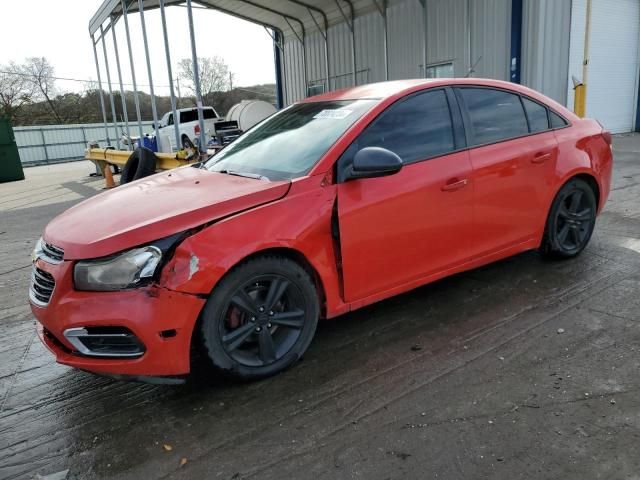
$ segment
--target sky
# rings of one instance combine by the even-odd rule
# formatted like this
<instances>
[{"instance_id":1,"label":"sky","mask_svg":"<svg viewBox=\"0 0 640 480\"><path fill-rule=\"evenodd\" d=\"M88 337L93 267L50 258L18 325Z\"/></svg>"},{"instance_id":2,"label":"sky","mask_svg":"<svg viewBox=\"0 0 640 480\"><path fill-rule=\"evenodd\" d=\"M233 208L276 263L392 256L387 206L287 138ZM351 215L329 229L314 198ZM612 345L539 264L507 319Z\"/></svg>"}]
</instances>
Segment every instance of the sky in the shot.
<instances>
[{"instance_id":1,"label":"sky","mask_svg":"<svg viewBox=\"0 0 640 480\"><path fill-rule=\"evenodd\" d=\"M88 23L103 1L101 0L0 0L0 17L3 21L0 30L0 66L12 61L21 62L27 57L45 56L54 67L56 77L62 77L93 80L97 79L93 52L88 31ZM234 87L275 82L272 41L263 27L227 15L216 11L194 8L197 55L201 57L222 56L234 74ZM155 9L144 13L156 94L168 95L168 79L159 10ZM173 76L177 76L177 61L191 56L187 14L187 9L178 5L166 8ZM130 13L128 17L137 82L140 90L149 91L139 13ZM131 83L131 77L124 24L122 19L116 24L116 35L124 84ZM107 34L107 49L112 83L117 90L118 79L111 30ZM69 81L56 81L60 92L82 91L86 84ZM97 44L103 85L106 90L106 72L104 66L102 44Z\"/></svg>"}]
</instances>

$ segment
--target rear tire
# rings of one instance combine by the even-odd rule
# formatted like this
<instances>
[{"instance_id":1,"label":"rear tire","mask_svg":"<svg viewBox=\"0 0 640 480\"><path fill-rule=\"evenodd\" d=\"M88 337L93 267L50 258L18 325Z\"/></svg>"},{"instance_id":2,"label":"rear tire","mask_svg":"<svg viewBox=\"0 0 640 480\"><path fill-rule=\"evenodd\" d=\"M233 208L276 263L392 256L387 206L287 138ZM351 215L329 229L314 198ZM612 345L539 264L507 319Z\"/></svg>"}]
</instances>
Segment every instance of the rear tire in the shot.
<instances>
[{"instance_id":1,"label":"rear tire","mask_svg":"<svg viewBox=\"0 0 640 480\"><path fill-rule=\"evenodd\" d=\"M185 149L195 149L195 146L191 139L185 135L183 135L182 138L182 148Z\"/></svg>"},{"instance_id":2,"label":"rear tire","mask_svg":"<svg viewBox=\"0 0 640 480\"><path fill-rule=\"evenodd\" d=\"M574 178L565 184L560 190L556 196L549 212L540 249L540 253L547 258L556 259L573 258L582 252L588 243L594 230L597 207L597 203L594 191L588 183L578 178Z\"/></svg>"},{"instance_id":3,"label":"rear tire","mask_svg":"<svg viewBox=\"0 0 640 480\"><path fill-rule=\"evenodd\" d=\"M206 303L201 316L201 335L203 350L212 367L226 376L241 380L254 380L274 375L288 368L305 353L315 333L319 314L319 304L317 292L310 274L302 267L291 259L277 256L264 256L251 259L237 266L226 275L215 288Z\"/></svg>"}]
</instances>

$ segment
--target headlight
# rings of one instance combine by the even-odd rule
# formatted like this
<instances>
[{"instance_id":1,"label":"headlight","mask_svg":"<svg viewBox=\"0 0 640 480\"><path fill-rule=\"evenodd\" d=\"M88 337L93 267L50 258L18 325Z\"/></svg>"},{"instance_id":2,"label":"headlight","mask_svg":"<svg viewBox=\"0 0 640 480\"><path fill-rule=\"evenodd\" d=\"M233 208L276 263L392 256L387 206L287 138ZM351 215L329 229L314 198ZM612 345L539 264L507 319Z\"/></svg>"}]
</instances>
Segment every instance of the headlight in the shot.
<instances>
[{"instance_id":1,"label":"headlight","mask_svg":"<svg viewBox=\"0 0 640 480\"><path fill-rule=\"evenodd\" d=\"M153 277L164 253L156 246L147 246L137 248L106 258L79 262L75 265L74 274L74 281L76 289L94 291L115 291L140 286Z\"/></svg>"}]
</instances>

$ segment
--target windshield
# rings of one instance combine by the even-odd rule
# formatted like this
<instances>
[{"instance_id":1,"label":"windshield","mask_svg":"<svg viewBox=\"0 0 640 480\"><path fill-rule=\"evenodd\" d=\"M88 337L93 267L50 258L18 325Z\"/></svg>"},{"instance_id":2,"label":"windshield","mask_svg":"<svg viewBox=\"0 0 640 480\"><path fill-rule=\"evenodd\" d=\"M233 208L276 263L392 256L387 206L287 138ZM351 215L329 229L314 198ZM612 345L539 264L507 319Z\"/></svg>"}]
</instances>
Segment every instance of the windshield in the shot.
<instances>
[{"instance_id":1,"label":"windshield","mask_svg":"<svg viewBox=\"0 0 640 480\"><path fill-rule=\"evenodd\" d=\"M243 174L275 180L290 179L305 175L340 136L377 101L374 100L343 100L296 104L270 117L250 130L209 160L204 167L214 172Z\"/></svg>"}]
</instances>

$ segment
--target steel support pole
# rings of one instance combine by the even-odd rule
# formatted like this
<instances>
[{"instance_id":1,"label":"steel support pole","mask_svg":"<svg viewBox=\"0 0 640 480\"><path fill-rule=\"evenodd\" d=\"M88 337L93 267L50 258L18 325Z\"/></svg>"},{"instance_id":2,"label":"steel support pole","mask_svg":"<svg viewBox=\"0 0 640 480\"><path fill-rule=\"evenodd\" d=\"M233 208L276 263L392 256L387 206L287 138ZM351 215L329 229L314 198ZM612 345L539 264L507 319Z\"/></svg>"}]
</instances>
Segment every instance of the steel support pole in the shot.
<instances>
[{"instance_id":1,"label":"steel support pole","mask_svg":"<svg viewBox=\"0 0 640 480\"><path fill-rule=\"evenodd\" d=\"M137 122L139 131L139 136L142 138L144 134L141 117L140 105L135 70L135 64L132 51L130 34L127 15L127 7L125 4L125 0L121 0L121 5L122 9L126 35L128 51L134 94L134 100L136 111Z\"/></svg>"},{"instance_id":2,"label":"steel support pole","mask_svg":"<svg viewBox=\"0 0 640 480\"><path fill-rule=\"evenodd\" d=\"M108 126L103 91L100 71L97 50L93 34L91 38L93 49L97 76L99 89L100 103L103 120L105 130L107 145L108 147L111 144Z\"/></svg>"},{"instance_id":3,"label":"steel support pole","mask_svg":"<svg viewBox=\"0 0 640 480\"><path fill-rule=\"evenodd\" d=\"M126 134L128 138L127 145L128 150L132 150L133 146L131 140L131 134L129 126L128 115L124 87L122 78L121 65L120 63L118 46L115 31L115 24L112 18L112 27L111 29L115 55L117 71L121 96L121 100L125 125Z\"/></svg>"},{"instance_id":4,"label":"steel support pole","mask_svg":"<svg viewBox=\"0 0 640 480\"><path fill-rule=\"evenodd\" d=\"M165 9L165 0L160 0L159 3L160 9L165 51L169 84L172 113L174 121L173 120L176 145L176 149L178 150L180 146L180 136L175 95L173 82L171 60L168 36L167 31ZM157 138L157 142L159 142L160 138Z\"/></svg>"},{"instance_id":5,"label":"steel support pole","mask_svg":"<svg viewBox=\"0 0 640 480\"><path fill-rule=\"evenodd\" d=\"M159 142L158 119L156 102L150 61L148 43L144 13L143 0L138 0L139 11L140 15L144 46L146 63L150 90L153 120L156 140L156 142Z\"/></svg>"},{"instance_id":6,"label":"steel support pole","mask_svg":"<svg viewBox=\"0 0 640 480\"><path fill-rule=\"evenodd\" d=\"M192 0L186 0L191 48L193 67L194 82L198 114L198 118L200 130L200 138L199 147L201 154L206 152L203 110L203 106L199 74L198 58L196 48L194 24L193 25Z\"/></svg>"},{"instance_id":7,"label":"steel support pole","mask_svg":"<svg viewBox=\"0 0 640 480\"><path fill-rule=\"evenodd\" d=\"M313 4L300 0L287 0L290 2L303 7L307 8L310 16L324 40L325 48L325 61L327 90L331 90L330 81L331 76L330 75L329 49L328 34L328 29L329 27L327 15L324 11ZM321 27L312 12L312 10L318 13L322 16L324 25L324 34Z\"/></svg>"},{"instance_id":8,"label":"steel support pole","mask_svg":"<svg viewBox=\"0 0 640 480\"><path fill-rule=\"evenodd\" d=\"M306 47L306 31L303 24L300 24L301 30L301 35L298 35L293 26L287 17L283 17L287 24L302 46L303 79L304 85L303 98L307 98L308 88L307 62ZM283 71L285 68L286 58L284 54L284 36L282 33L281 38L281 51L283 55Z\"/></svg>"},{"instance_id":9,"label":"steel support pole","mask_svg":"<svg viewBox=\"0 0 640 480\"><path fill-rule=\"evenodd\" d=\"M116 133L116 144L119 151L120 149L120 137L118 134L118 128L117 119L113 94L111 83L107 52L106 48L106 44L104 36L104 31L101 25L100 29L101 31L102 40L103 54L104 56L106 73L112 114L112 118L114 126Z\"/></svg>"},{"instance_id":10,"label":"steel support pole","mask_svg":"<svg viewBox=\"0 0 640 480\"><path fill-rule=\"evenodd\" d=\"M325 16L325 29L324 34L321 27L312 12L310 8L308 8L309 14L317 29L320 34L324 40L325 63L326 75L326 87L327 91L331 91L330 80L329 60L328 31L328 24Z\"/></svg>"},{"instance_id":11,"label":"steel support pole","mask_svg":"<svg viewBox=\"0 0 640 480\"><path fill-rule=\"evenodd\" d=\"M352 56L353 81L353 85L357 86L358 82L357 81L357 70L356 47L355 22L355 9L353 4L351 0L349 0L348 3L350 8L351 18Z\"/></svg>"}]
</instances>

